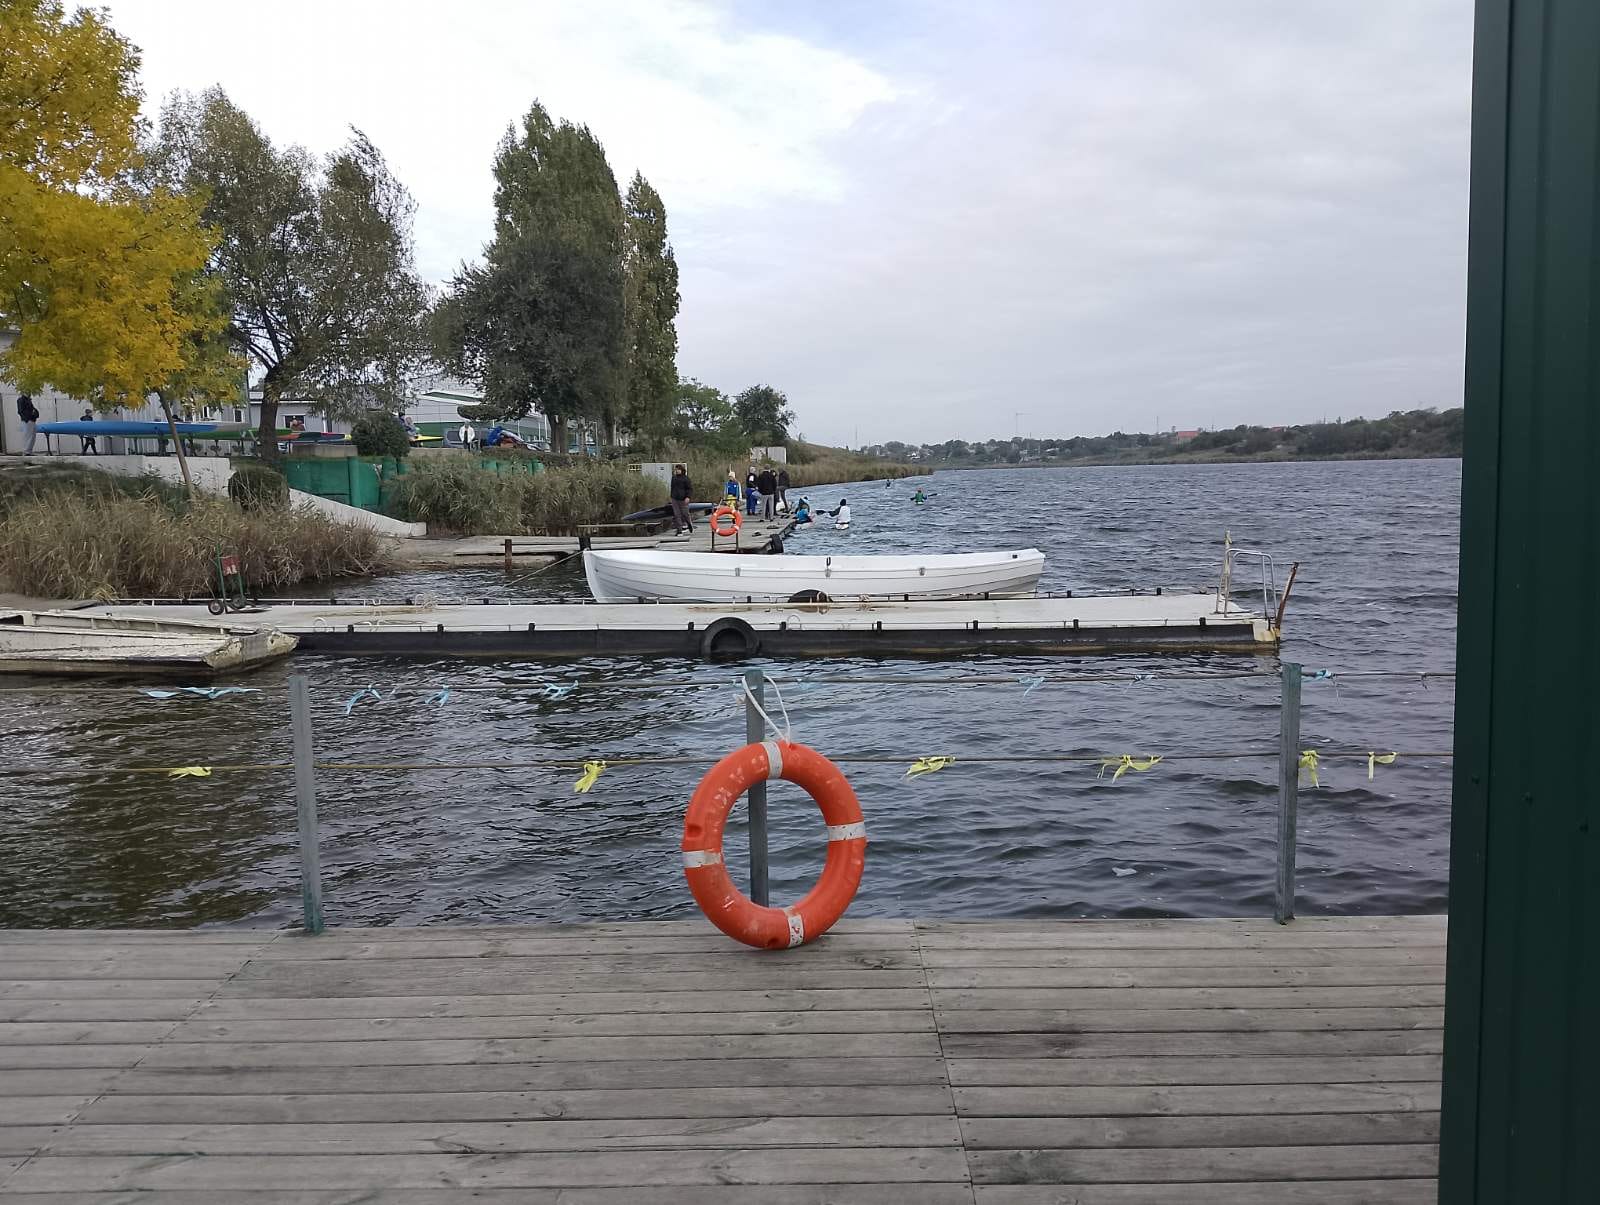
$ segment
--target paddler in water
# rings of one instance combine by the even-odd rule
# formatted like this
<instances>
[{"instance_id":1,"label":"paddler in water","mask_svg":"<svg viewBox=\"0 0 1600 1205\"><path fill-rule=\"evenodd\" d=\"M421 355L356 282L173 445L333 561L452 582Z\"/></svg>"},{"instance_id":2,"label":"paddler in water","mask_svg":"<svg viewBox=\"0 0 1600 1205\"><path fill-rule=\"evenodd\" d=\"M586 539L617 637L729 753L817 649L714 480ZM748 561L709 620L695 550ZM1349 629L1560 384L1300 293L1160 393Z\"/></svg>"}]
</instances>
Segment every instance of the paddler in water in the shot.
<instances>
[{"instance_id":1,"label":"paddler in water","mask_svg":"<svg viewBox=\"0 0 1600 1205\"><path fill-rule=\"evenodd\" d=\"M926 503L926 496L922 489L919 487L914 496L913 501L919 505Z\"/></svg>"},{"instance_id":2,"label":"paddler in water","mask_svg":"<svg viewBox=\"0 0 1600 1205\"><path fill-rule=\"evenodd\" d=\"M834 511L818 511L819 514L828 514L835 517L834 527L838 530L845 530L850 527L851 517L847 500L841 499L839 506Z\"/></svg>"},{"instance_id":3,"label":"paddler in water","mask_svg":"<svg viewBox=\"0 0 1600 1205\"><path fill-rule=\"evenodd\" d=\"M809 502L805 497L801 497L794 514L794 520L796 526L813 523Z\"/></svg>"}]
</instances>

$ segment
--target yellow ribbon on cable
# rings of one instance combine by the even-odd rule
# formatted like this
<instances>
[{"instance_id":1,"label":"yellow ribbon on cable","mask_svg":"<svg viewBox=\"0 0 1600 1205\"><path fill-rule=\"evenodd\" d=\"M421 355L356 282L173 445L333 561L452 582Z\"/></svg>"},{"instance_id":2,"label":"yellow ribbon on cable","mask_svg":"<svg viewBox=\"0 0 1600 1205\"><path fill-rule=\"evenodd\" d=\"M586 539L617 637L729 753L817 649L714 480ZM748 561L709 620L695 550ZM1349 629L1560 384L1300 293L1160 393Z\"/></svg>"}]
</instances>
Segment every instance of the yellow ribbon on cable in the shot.
<instances>
[{"instance_id":1,"label":"yellow ribbon on cable","mask_svg":"<svg viewBox=\"0 0 1600 1205\"><path fill-rule=\"evenodd\" d=\"M954 763L955 758L951 756L933 756L920 758L905 772L904 777L908 779L914 778L939 771Z\"/></svg>"},{"instance_id":2,"label":"yellow ribbon on cable","mask_svg":"<svg viewBox=\"0 0 1600 1205\"><path fill-rule=\"evenodd\" d=\"M590 760L584 762L582 774L574 783L574 793L588 793L608 765L604 760Z\"/></svg>"},{"instance_id":3,"label":"yellow ribbon on cable","mask_svg":"<svg viewBox=\"0 0 1600 1205\"><path fill-rule=\"evenodd\" d=\"M176 768L168 771L168 777L178 778L185 777L208 777L212 775L212 768L205 766L189 766Z\"/></svg>"},{"instance_id":4,"label":"yellow ribbon on cable","mask_svg":"<svg viewBox=\"0 0 1600 1205\"><path fill-rule=\"evenodd\" d=\"M1374 778L1376 764L1392 765L1398 756L1394 751L1387 754L1379 754L1373 751L1369 751L1368 758L1368 778L1371 782Z\"/></svg>"},{"instance_id":5,"label":"yellow ribbon on cable","mask_svg":"<svg viewBox=\"0 0 1600 1205\"><path fill-rule=\"evenodd\" d=\"M1103 777L1106 770L1114 767L1113 782L1130 770L1141 772L1147 771L1162 761L1161 755L1138 759L1128 754L1124 754L1119 758L1103 758L1097 777Z\"/></svg>"},{"instance_id":6,"label":"yellow ribbon on cable","mask_svg":"<svg viewBox=\"0 0 1600 1205\"><path fill-rule=\"evenodd\" d=\"M1313 788L1320 788L1319 773L1320 756L1315 749L1308 749L1301 752L1298 764L1299 769L1308 773Z\"/></svg>"}]
</instances>

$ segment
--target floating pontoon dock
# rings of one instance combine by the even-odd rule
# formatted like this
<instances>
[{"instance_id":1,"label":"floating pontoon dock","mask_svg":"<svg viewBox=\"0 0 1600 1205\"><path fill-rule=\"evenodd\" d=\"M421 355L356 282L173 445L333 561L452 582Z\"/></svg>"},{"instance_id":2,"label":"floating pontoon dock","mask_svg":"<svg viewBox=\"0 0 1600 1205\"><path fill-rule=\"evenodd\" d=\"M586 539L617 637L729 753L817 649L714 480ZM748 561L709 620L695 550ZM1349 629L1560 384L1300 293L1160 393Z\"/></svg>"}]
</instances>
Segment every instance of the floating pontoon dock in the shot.
<instances>
[{"instance_id":1,"label":"floating pontoon dock","mask_svg":"<svg viewBox=\"0 0 1600 1205\"><path fill-rule=\"evenodd\" d=\"M0 931L0 1201L190 1205L364 1202L382 1205L920 1205L1430 1205L1435 1200L1445 931L1442 917L1251 920L972 921L848 920L813 944L777 953L739 947L701 921L498 928L334 929L319 937L272 931Z\"/></svg>"},{"instance_id":2,"label":"floating pontoon dock","mask_svg":"<svg viewBox=\"0 0 1600 1205\"><path fill-rule=\"evenodd\" d=\"M297 635L303 651L349 654L567 657L629 653L707 657L887 654L908 655L1010 650L1069 653L1175 652L1268 653L1277 651L1279 630L1261 613L1231 603L1221 610L1215 593L1154 593L838 604L641 603L389 602L301 602L272 604L241 618ZM84 614L189 616L195 608L177 603L121 603L88 609Z\"/></svg>"}]
</instances>

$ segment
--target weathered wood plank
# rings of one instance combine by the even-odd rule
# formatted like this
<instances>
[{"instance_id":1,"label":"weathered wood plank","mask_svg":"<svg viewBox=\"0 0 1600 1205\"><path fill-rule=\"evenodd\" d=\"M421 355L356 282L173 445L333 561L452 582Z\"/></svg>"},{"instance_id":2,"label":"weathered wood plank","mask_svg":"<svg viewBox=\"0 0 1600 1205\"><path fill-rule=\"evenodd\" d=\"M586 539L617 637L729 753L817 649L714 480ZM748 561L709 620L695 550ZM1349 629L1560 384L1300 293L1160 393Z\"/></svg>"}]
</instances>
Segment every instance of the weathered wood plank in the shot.
<instances>
[{"instance_id":1,"label":"weathered wood plank","mask_svg":"<svg viewBox=\"0 0 1600 1205\"><path fill-rule=\"evenodd\" d=\"M901 988L797 989L632 992L628 991L546 992L517 995L430 996L221 998L208 1001L196 1011L196 1020L215 1021L294 1019L529 1016L699 1012L906 1010L928 1009L928 992L922 987Z\"/></svg>"},{"instance_id":2,"label":"weathered wood plank","mask_svg":"<svg viewBox=\"0 0 1600 1205\"><path fill-rule=\"evenodd\" d=\"M259 929L30 929L0 928L0 946L25 945L59 948L101 945L171 945L187 947L218 945L266 945L284 931Z\"/></svg>"},{"instance_id":3,"label":"weathered wood plank","mask_svg":"<svg viewBox=\"0 0 1600 1205\"><path fill-rule=\"evenodd\" d=\"M4 977L9 981L52 980L158 979L165 980L216 981L236 972L246 962L246 956L224 951L217 956L209 957L188 953L139 955L135 953L109 957L44 959L34 958L7 959L3 964ZM185 990L193 992L192 981Z\"/></svg>"},{"instance_id":4,"label":"weathered wood plank","mask_svg":"<svg viewBox=\"0 0 1600 1205\"><path fill-rule=\"evenodd\" d=\"M1348 965L1445 965L1444 946L1376 946L1348 950L1308 947L1249 948L1232 946L1155 948L1108 946L1104 948L1012 947L990 947L975 945L966 947L932 947L922 950L923 963L930 968L991 967L1036 967L1041 968L1227 966L1260 967L1287 966L1338 967Z\"/></svg>"},{"instance_id":5,"label":"weathered wood plank","mask_svg":"<svg viewBox=\"0 0 1600 1205\"><path fill-rule=\"evenodd\" d=\"M1237 1055L1229 1057L1198 1058L1177 1056L1149 1057L994 1059L950 1059L947 1064L949 1079L954 1086L1128 1086L1146 1084L1218 1084L1428 1082L1440 1079L1442 1061L1439 1055L1306 1057Z\"/></svg>"},{"instance_id":6,"label":"weathered wood plank","mask_svg":"<svg viewBox=\"0 0 1600 1205\"><path fill-rule=\"evenodd\" d=\"M156 1049L151 1045L105 1044L78 1044L74 1045L0 1045L0 1081L10 1075L13 1070L57 1068L121 1068L133 1066Z\"/></svg>"},{"instance_id":7,"label":"weathered wood plank","mask_svg":"<svg viewBox=\"0 0 1600 1205\"><path fill-rule=\"evenodd\" d=\"M373 982L445 977L468 979L477 974L534 974L545 976L579 973L662 971L682 975L686 960L683 955L647 951L635 952L560 953L476 959L400 958L358 961L361 975ZM909 948L867 951L833 950L804 946L782 951L755 951L742 947L693 957L698 971L767 975L778 970L802 974L814 969L849 970L919 969L921 964L915 949ZM350 976L352 967L336 960L289 960L252 959L238 974L237 979L306 982L338 982Z\"/></svg>"},{"instance_id":8,"label":"weathered wood plank","mask_svg":"<svg viewBox=\"0 0 1600 1205\"><path fill-rule=\"evenodd\" d=\"M1280 948L1317 949L1324 951L1406 947L1422 950L1438 948L1443 942L1443 935L1375 930L1308 930L1296 925L1237 930L1207 925L1128 930L1113 926L1080 928L1063 921L1057 927L1012 929L991 926L933 929L918 927L918 941L925 949L996 948L1107 949L1196 949L1229 948L1267 951Z\"/></svg>"},{"instance_id":9,"label":"weathered wood plank","mask_svg":"<svg viewBox=\"0 0 1600 1205\"><path fill-rule=\"evenodd\" d=\"M949 1093L939 1085L894 1085L890 1086L734 1087L492 1092L235 1095L200 1096L109 1094L88 1105L78 1118L79 1124L236 1124L517 1121L547 1119L585 1120L663 1118L748 1118L764 1116L905 1115L951 1115Z\"/></svg>"},{"instance_id":10,"label":"weathered wood plank","mask_svg":"<svg viewBox=\"0 0 1600 1205\"><path fill-rule=\"evenodd\" d=\"M1318 1113L1278 1116L1184 1116L1030 1117L962 1118L960 1129L967 1150L1126 1147L1190 1147L1299 1146L1436 1143L1440 1121L1437 1112L1404 1113Z\"/></svg>"},{"instance_id":11,"label":"weathered wood plank","mask_svg":"<svg viewBox=\"0 0 1600 1205\"><path fill-rule=\"evenodd\" d=\"M0 1095L0 1125L15 1126L53 1125L67 1122L94 1097L88 1094L43 1096L39 1095L15 1096Z\"/></svg>"},{"instance_id":12,"label":"weathered wood plank","mask_svg":"<svg viewBox=\"0 0 1600 1205\"><path fill-rule=\"evenodd\" d=\"M1404 1179L1317 1181L1302 1180L1261 1183L1218 1182L1198 1183L1074 1184L1068 1191L1057 1185L979 1185L974 1188L976 1205L1122 1205L1437 1205L1437 1182L1430 1179Z\"/></svg>"},{"instance_id":13,"label":"weathered wood plank","mask_svg":"<svg viewBox=\"0 0 1600 1205\"><path fill-rule=\"evenodd\" d=\"M876 1115L711 1117L485 1122L282 1123L272 1124L96 1124L67 1127L0 1127L0 1152L45 1150L48 1154L245 1155L501 1153L556 1151L572 1152L720 1146L757 1147L928 1147L960 1145L961 1135L953 1116Z\"/></svg>"},{"instance_id":14,"label":"weathered wood plank","mask_svg":"<svg viewBox=\"0 0 1600 1205\"><path fill-rule=\"evenodd\" d=\"M1295 934L1303 941L1325 932L1373 932L1389 934L1420 932L1443 942L1449 921L1445 914L1411 914L1394 916L1322 916L1298 917L1285 927L1268 917L1204 918L1106 918L1061 920L1039 919L1005 919L924 918L913 921L918 934L1026 933L1047 935L1094 932L1188 934L1203 933L1241 936Z\"/></svg>"},{"instance_id":15,"label":"weathered wood plank","mask_svg":"<svg viewBox=\"0 0 1600 1205\"><path fill-rule=\"evenodd\" d=\"M559 922L542 924L454 925L377 927L341 926L322 936L310 937L297 930L281 931L279 941L317 943L331 936L343 940L376 941L390 940L405 941L431 940L454 942L463 938L496 938L509 936L562 937L587 938L613 936L698 936L717 932L702 916L693 915L684 919L581 922ZM863 934L913 934L917 921L909 918L847 916L836 923L827 936Z\"/></svg>"},{"instance_id":16,"label":"weathered wood plank","mask_svg":"<svg viewBox=\"0 0 1600 1205\"><path fill-rule=\"evenodd\" d=\"M928 972L929 986L936 989L988 989L1031 988L1049 989L1235 987L1351 987L1397 985L1442 985L1446 979L1444 963L1313 966L1286 966L1259 962L1253 965L1227 965L1107 967L1074 966L1066 967L971 966L931 968Z\"/></svg>"},{"instance_id":17,"label":"weathered wood plank","mask_svg":"<svg viewBox=\"0 0 1600 1205\"><path fill-rule=\"evenodd\" d=\"M1435 1174L1438 1148L1430 1144L1396 1145L1271 1147L1090 1149L1067 1150L969 1151L968 1158L974 1183L1066 1184L1141 1181L1270 1181L1426 1177Z\"/></svg>"},{"instance_id":18,"label":"weathered wood plank","mask_svg":"<svg viewBox=\"0 0 1600 1205\"><path fill-rule=\"evenodd\" d=\"M373 962L439 960L455 963L491 958L532 957L557 955L607 957L632 954L701 954L756 964L776 952L757 952L731 943L726 935L709 928L697 934L654 937L636 934L583 938L570 936L513 934L490 938L463 938L453 941L351 941L334 931L317 938L282 941L263 949L257 956L267 962ZM815 952L807 957L848 953L910 953L915 939L909 929L891 934L829 933L806 948Z\"/></svg>"},{"instance_id":19,"label":"weathered wood plank","mask_svg":"<svg viewBox=\"0 0 1600 1205\"><path fill-rule=\"evenodd\" d=\"M666 1186L590 1188L391 1188L314 1190L236 1189L162 1190L158 1198L140 1191L16 1193L5 1196L6 1205L171 1205L973 1205L973 1191L967 1184L901 1183L795 1185L791 1184Z\"/></svg>"},{"instance_id":20,"label":"weathered wood plank","mask_svg":"<svg viewBox=\"0 0 1600 1205\"><path fill-rule=\"evenodd\" d=\"M114 1068L100 1069L7 1069L0 1080L0 1099L32 1096L95 1095L109 1087L124 1071Z\"/></svg>"},{"instance_id":21,"label":"weathered wood plank","mask_svg":"<svg viewBox=\"0 0 1600 1205\"><path fill-rule=\"evenodd\" d=\"M1438 1111L1440 1087L1437 1083L1325 1084L1218 1085L993 1087L987 1086L953 1088L954 1101L960 1117L1060 1117L1105 1115L1260 1114Z\"/></svg>"},{"instance_id":22,"label":"weathered wood plank","mask_svg":"<svg viewBox=\"0 0 1600 1205\"><path fill-rule=\"evenodd\" d=\"M636 1012L479 1017L363 1018L240 1021L197 1020L183 1023L172 1036L172 1043L328 1042L667 1035L932 1033L933 1019L930 1011L896 1010L869 1011L823 1010L715 1011L715 1003L708 1001L704 1012ZM100 1035L116 1023L96 1023L79 1027L87 1036L77 1039L62 1036L53 1040L122 1040ZM0 1043L23 1040L6 1034L8 1027L0 1024ZM37 1026L43 1030L69 1027Z\"/></svg>"},{"instance_id":23,"label":"weathered wood plank","mask_svg":"<svg viewBox=\"0 0 1600 1205\"><path fill-rule=\"evenodd\" d=\"M941 1045L948 1058L1101 1058L1123 1056L1191 1055L1195 1056L1276 1055L1425 1055L1442 1053L1442 1030L1369 1030L1099 1033L942 1033Z\"/></svg>"},{"instance_id":24,"label":"weathered wood plank","mask_svg":"<svg viewBox=\"0 0 1600 1205\"><path fill-rule=\"evenodd\" d=\"M864 1149L787 1148L672 1150L634 1150L624 1159L601 1154L531 1153L501 1155L231 1156L149 1158L141 1156L41 1156L14 1172L8 1190L37 1192L130 1189L153 1191L250 1188L271 1184L276 1191L318 1189L637 1186L642 1187L726 1184L959 1183L966 1180L966 1163L958 1148Z\"/></svg>"},{"instance_id":25,"label":"weathered wood plank","mask_svg":"<svg viewBox=\"0 0 1600 1205\"><path fill-rule=\"evenodd\" d=\"M199 1006L204 997L192 996L146 999L0 999L0 1022L139 1021L161 1021L174 1022L187 1016Z\"/></svg>"},{"instance_id":26,"label":"weathered wood plank","mask_svg":"<svg viewBox=\"0 0 1600 1205\"><path fill-rule=\"evenodd\" d=\"M1038 1010L1260 1008L1443 1007L1444 990L1442 985L1366 986L1270 987L1096 988L1080 989L1021 987L933 990L933 1005L944 1010Z\"/></svg>"},{"instance_id":27,"label":"weathered wood plank","mask_svg":"<svg viewBox=\"0 0 1600 1205\"><path fill-rule=\"evenodd\" d=\"M139 999L162 1000L191 997L210 991L219 979L215 975L200 979L140 980L94 979L50 979L16 980L0 977L0 1000L9 1001L37 1000L126 1000ZM0 968L9 976L10 966Z\"/></svg>"},{"instance_id":28,"label":"weathered wood plank","mask_svg":"<svg viewBox=\"0 0 1600 1205\"><path fill-rule=\"evenodd\" d=\"M140 1094L250 1094L389 1093L562 1089L915 1085L944 1085L944 1064L938 1057L866 1058L780 1058L662 1059L646 1061L566 1062L404 1066L243 1068L227 1065L202 1069L139 1066L119 1074L111 1092ZM88 1091L91 1087L72 1084L71 1091ZM13 1074L77 1074L22 1072Z\"/></svg>"},{"instance_id":29,"label":"weathered wood plank","mask_svg":"<svg viewBox=\"0 0 1600 1205\"><path fill-rule=\"evenodd\" d=\"M0 1022L0 1047L73 1044L78 1043L125 1044L149 1044L159 1041L173 1030L173 1021L100 1021L78 1022L26 1021L22 1022Z\"/></svg>"},{"instance_id":30,"label":"weathered wood plank","mask_svg":"<svg viewBox=\"0 0 1600 1205\"><path fill-rule=\"evenodd\" d=\"M1108 1032L1382 1030L1442 1029L1443 1008L1305 1008L1259 1008L1151 1009L1098 1010L1050 1009L987 1010L975 1011L937 1009L940 1030L947 1034L1023 1032L1058 1033Z\"/></svg>"},{"instance_id":31,"label":"weathered wood plank","mask_svg":"<svg viewBox=\"0 0 1600 1205\"><path fill-rule=\"evenodd\" d=\"M925 1056L939 1053L939 1041L932 1032L911 1034L805 1034L497 1039L480 1041L325 1042L300 1045L273 1043L200 1043L158 1046L144 1059L144 1066L192 1067L355 1066L662 1059L892 1056Z\"/></svg>"},{"instance_id":32,"label":"weathered wood plank","mask_svg":"<svg viewBox=\"0 0 1600 1205\"><path fill-rule=\"evenodd\" d=\"M376 976L356 972L306 979L284 972L265 979L232 979L217 993L220 999L305 998L314 996L329 999L365 997L561 994L606 992L703 992L801 989L836 990L883 988L918 988L926 985L921 969L827 969L775 967L729 973L700 967L688 975L681 965L673 970L642 972L598 967L582 972L501 974L497 971L423 978Z\"/></svg>"}]
</instances>

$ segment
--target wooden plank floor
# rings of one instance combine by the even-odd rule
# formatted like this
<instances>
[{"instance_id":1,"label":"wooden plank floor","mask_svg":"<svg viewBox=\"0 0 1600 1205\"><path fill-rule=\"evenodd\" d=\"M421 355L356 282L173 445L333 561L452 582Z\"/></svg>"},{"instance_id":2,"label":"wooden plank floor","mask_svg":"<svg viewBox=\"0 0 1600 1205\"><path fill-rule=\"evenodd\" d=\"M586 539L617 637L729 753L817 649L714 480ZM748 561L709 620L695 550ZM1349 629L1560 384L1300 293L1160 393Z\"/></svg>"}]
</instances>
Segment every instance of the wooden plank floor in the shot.
<instances>
[{"instance_id":1,"label":"wooden plank floor","mask_svg":"<svg viewBox=\"0 0 1600 1205\"><path fill-rule=\"evenodd\" d=\"M0 1205L434 1203L782 1205L1344 1205L1434 1201L1444 970L1443 918L1311 918L1280 928L1266 921L847 922L815 945L773 954L743 949L699 922L476 929L343 929L328 933L0 931Z\"/></svg>"}]
</instances>

